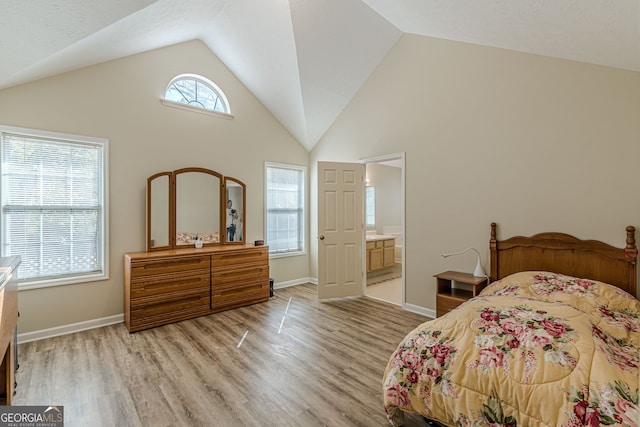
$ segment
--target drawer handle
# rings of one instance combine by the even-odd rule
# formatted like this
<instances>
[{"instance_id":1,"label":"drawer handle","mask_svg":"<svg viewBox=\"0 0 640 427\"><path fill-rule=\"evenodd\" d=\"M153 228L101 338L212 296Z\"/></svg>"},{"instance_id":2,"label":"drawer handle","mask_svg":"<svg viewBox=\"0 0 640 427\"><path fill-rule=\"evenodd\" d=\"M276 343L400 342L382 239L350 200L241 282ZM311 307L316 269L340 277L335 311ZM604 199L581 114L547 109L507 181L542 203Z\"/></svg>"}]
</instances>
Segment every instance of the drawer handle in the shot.
<instances>
[{"instance_id":1,"label":"drawer handle","mask_svg":"<svg viewBox=\"0 0 640 427\"><path fill-rule=\"evenodd\" d=\"M179 266L183 265L188 266L202 264L203 262L202 258L193 259L195 258L190 258L188 259L178 260L162 261L151 263L145 263L143 269L149 269L166 268L172 266Z\"/></svg>"},{"instance_id":2,"label":"drawer handle","mask_svg":"<svg viewBox=\"0 0 640 427\"><path fill-rule=\"evenodd\" d=\"M192 296L194 297L190 297L172 300L170 301L166 301L150 303L144 304L143 308L146 309L155 307L159 307L167 305L171 306L172 305L179 302L196 302L202 299L202 297L196 296Z\"/></svg>"}]
</instances>

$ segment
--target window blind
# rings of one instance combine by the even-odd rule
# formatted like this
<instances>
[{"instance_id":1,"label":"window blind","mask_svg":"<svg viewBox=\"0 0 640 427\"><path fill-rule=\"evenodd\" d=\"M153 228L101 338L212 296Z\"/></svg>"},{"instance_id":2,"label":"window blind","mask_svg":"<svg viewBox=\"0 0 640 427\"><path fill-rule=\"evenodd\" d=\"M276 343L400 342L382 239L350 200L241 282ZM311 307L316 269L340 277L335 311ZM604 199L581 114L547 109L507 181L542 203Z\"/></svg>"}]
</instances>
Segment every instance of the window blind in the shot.
<instances>
[{"instance_id":1,"label":"window blind","mask_svg":"<svg viewBox=\"0 0 640 427\"><path fill-rule=\"evenodd\" d=\"M297 167L280 167L267 165L266 193L267 215L266 238L270 253L302 252L304 248L304 169Z\"/></svg>"},{"instance_id":2,"label":"window blind","mask_svg":"<svg viewBox=\"0 0 640 427\"><path fill-rule=\"evenodd\" d=\"M20 281L28 281L52 279L99 273L104 272L104 144L65 140L2 132L1 152L2 159L0 188L1 192L2 256L21 255Z\"/></svg>"}]
</instances>

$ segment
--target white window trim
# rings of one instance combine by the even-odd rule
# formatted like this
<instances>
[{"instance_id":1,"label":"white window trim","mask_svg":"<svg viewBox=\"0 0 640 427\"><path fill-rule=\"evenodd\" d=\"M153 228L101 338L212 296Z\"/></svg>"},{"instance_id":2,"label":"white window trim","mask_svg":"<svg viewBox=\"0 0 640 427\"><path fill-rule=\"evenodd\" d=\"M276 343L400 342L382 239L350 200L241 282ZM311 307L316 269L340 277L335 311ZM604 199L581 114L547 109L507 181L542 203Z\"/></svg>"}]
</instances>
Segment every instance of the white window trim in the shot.
<instances>
[{"instance_id":1,"label":"white window trim","mask_svg":"<svg viewBox=\"0 0 640 427\"><path fill-rule=\"evenodd\" d=\"M307 198L308 190L307 192L308 183L307 170L306 166L280 163L265 161L264 174L264 195L265 199L264 212L264 232L266 238L267 222L267 203L266 198L268 181L267 178L267 171L268 167L274 167L297 170L302 171L303 175L303 213L302 217L303 229L302 233L303 241L302 250L287 252L269 252L269 258L282 258L307 255L308 239L308 228L307 224L308 210Z\"/></svg>"},{"instance_id":2,"label":"white window trim","mask_svg":"<svg viewBox=\"0 0 640 427\"><path fill-rule=\"evenodd\" d=\"M40 130L0 125L0 135L3 133L10 133L39 138L47 138L58 139L83 143L101 144L104 148L103 155L103 179L104 187L102 204L104 211L104 223L102 229L103 234L102 239L103 244L102 248L104 265L102 273L98 273L73 276L49 279L35 280L27 282L21 282L19 278L19 266L18 269L18 290L23 290L43 288L97 281L104 281L109 279L109 207L108 203L109 199L109 140L105 138L90 137Z\"/></svg>"},{"instance_id":3,"label":"white window trim","mask_svg":"<svg viewBox=\"0 0 640 427\"><path fill-rule=\"evenodd\" d=\"M306 241L305 243L305 248L301 251L291 252L269 253L269 258L272 259L279 258L283 258L299 256L303 256L307 254L306 247Z\"/></svg>"},{"instance_id":4,"label":"white window trim","mask_svg":"<svg viewBox=\"0 0 640 427\"><path fill-rule=\"evenodd\" d=\"M163 105L170 107L184 110L198 113L208 115L225 119L230 120L234 118L234 116L230 114L215 111L197 107L192 106L168 100L164 98L161 98L160 101Z\"/></svg>"}]
</instances>

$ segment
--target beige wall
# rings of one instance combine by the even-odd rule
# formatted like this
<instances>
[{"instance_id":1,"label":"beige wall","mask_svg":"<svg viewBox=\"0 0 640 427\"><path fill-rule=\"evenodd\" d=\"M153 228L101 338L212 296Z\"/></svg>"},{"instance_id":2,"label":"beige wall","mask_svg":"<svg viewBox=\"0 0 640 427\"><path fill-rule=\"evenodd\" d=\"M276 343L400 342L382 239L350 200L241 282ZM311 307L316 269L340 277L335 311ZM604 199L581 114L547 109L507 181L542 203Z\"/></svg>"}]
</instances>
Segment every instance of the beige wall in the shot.
<instances>
[{"instance_id":1,"label":"beige wall","mask_svg":"<svg viewBox=\"0 0 640 427\"><path fill-rule=\"evenodd\" d=\"M638 194L640 147L640 73L412 35L404 35L380 65L311 154L311 225L317 228L315 178L317 161L352 161L400 152L406 152L406 300L408 304L435 309L434 273L450 269L472 272L475 264L473 252L443 261L441 254L473 246L481 251L487 271L490 222L499 223L499 238L517 234L528 235L544 231L562 231L584 238L600 239L617 246L624 246L626 225L640 226L640 198ZM317 275L317 243L312 248L311 275Z\"/></svg>"},{"instance_id":2,"label":"beige wall","mask_svg":"<svg viewBox=\"0 0 640 427\"><path fill-rule=\"evenodd\" d=\"M200 41L194 41L129 57L0 91L0 124L82 135L108 138L110 162L110 251L110 280L20 292L20 333L34 331L116 315L123 313L123 253L145 250L145 192L146 178L156 172L194 166L209 168L243 181L247 186L247 242L264 238L264 161L272 161L308 166L308 153L279 123L272 115ZM227 120L164 106L159 101L170 79L181 73L201 74L215 82L227 95L235 119ZM308 277L308 256L271 260L271 275L279 282Z\"/></svg>"},{"instance_id":3,"label":"beige wall","mask_svg":"<svg viewBox=\"0 0 640 427\"><path fill-rule=\"evenodd\" d=\"M406 152L406 303L434 309L434 274L447 269L474 270L473 253L443 260L439 254L474 246L482 251L484 264L488 268L489 222L500 223L499 237L555 230L623 246L625 225L640 225L640 199L637 195L640 123L640 74L597 66L405 34L310 155L202 43L195 41L118 60L0 91L0 124L110 138L110 280L20 292L21 334L123 313L123 253L144 250L144 198L146 177L156 172L190 166L204 166L247 183L247 241L264 238L264 160L309 166L310 200L310 236L317 235L316 161L350 161ZM213 80L227 93L235 119L227 120L166 107L158 101L171 77L184 72L198 73ZM270 260L271 274L279 283L317 276L317 241L310 239L310 255Z\"/></svg>"},{"instance_id":4,"label":"beige wall","mask_svg":"<svg viewBox=\"0 0 640 427\"><path fill-rule=\"evenodd\" d=\"M375 216L376 224L375 228L378 234L382 234L385 226L402 226L402 193L401 168L375 163L368 163L366 166L366 176L369 180L368 185L375 187Z\"/></svg>"}]
</instances>

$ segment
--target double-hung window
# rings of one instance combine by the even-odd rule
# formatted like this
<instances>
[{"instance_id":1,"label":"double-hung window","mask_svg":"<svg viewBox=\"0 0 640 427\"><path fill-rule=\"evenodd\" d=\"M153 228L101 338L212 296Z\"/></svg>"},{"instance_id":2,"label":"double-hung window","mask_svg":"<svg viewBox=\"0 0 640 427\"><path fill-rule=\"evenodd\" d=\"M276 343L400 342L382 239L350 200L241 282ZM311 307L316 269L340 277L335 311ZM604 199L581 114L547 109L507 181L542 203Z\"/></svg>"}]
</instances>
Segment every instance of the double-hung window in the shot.
<instances>
[{"instance_id":1,"label":"double-hung window","mask_svg":"<svg viewBox=\"0 0 640 427\"><path fill-rule=\"evenodd\" d=\"M301 254L305 252L305 177L306 167L280 164L266 162L266 243L269 247L270 255L290 255Z\"/></svg>"},{"instance_id":2,"label":"double-hung window","mask_svg":"<svg viewBox=\"0 0 640 427\"><path fill-rule=\"evenodd\" d=\"M11 127L0 127L0 198L1 256L19 255L22 261L19 270L19 287L23 289L107 279L107 178L107 140Z\"/></svg>"}]
</instances>

